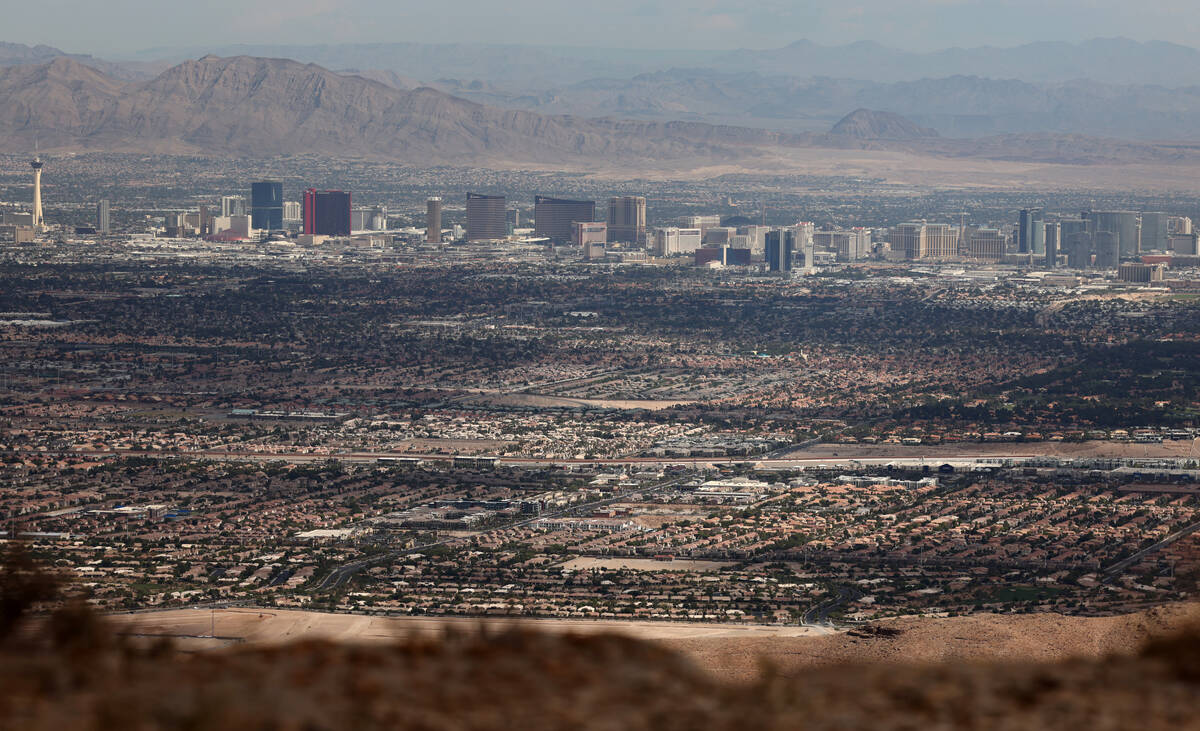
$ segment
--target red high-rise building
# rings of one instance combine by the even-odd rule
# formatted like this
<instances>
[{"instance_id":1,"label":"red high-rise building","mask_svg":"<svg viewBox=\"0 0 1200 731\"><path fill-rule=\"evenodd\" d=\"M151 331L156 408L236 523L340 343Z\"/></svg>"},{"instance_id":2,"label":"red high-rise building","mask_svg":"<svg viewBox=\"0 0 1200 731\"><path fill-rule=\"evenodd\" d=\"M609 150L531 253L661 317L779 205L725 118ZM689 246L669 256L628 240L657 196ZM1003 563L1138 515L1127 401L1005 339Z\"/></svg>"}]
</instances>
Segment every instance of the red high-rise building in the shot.
<instances>
[{"instance_id":1,"label":"red high-rise building","mask_svg":"<svg viewBox=\"0 0 1200 731\"><path fill-rule=\"evenodd\" d=\"M303 220L303 233L306 235L314 235L316 232L316 206L317 191L311 188L304 191L303 196L302 210Z\"/></svg>"}]
</instances>

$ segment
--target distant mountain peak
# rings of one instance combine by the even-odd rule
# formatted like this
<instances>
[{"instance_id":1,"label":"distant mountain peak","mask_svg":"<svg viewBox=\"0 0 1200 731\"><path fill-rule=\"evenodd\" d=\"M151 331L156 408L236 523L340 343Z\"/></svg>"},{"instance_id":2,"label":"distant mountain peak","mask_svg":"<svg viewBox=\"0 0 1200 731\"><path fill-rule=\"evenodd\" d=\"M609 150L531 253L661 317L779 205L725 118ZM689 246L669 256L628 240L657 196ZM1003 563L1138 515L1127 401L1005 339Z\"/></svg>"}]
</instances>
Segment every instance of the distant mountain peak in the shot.
<instances>
[{"instance_id":1,"label":"distant mountain peak","mask_svg":"<svg viewBox=\"0 0 1200 731\"><path fill-rule=\"evenodd\" d=\"M887 140L901 140L939 137L938 133L933 129L922 127L902 116L889 112L860 108L847 115L834 125L830 133L834 135L850 137L858 139Z\"/></svg>"}]
</instances>

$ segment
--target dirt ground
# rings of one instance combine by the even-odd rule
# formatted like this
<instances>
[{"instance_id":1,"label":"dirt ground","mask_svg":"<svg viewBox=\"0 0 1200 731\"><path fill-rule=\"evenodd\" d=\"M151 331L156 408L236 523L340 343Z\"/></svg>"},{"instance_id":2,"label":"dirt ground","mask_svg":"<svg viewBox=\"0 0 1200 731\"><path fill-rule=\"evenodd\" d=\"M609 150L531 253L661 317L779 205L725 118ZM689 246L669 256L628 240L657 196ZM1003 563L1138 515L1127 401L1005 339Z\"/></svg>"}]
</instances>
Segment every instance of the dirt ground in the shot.
<instances>
[{"instance_id":1,"label":"dirt ground","mask_svg":"<svg viewBox=\"0 0 1200 731\"><path fill-rule=\"evenodd\" d=\"M861 637L846 633L795 638L670 638L661 643L694 658L699 664L723 679L744 680L755 678L768 663L781 675L799 675L807 669L850 663L906 663L929 664L945 662L1045 662L1077 657L1099 657L1136 652L1149 638L1173 632L1200 621L1200 604L1174 604L1141 613L1110 617L1073 617L1054 614L1003 615L986 614L946 618L909 618L877 623L882 627L896 628L898 635Z\"/></svg>"},{"instance_id":2,"label":"dirt ground","mask_svg":"<svg viewBox=\"0 0 1200 731\"><path fill-rule=\"evenodd\" d=\"M732 562L685 560L658 561L653 559L580 557L562 564L562 568L585 570L596 568L611 569L630 569L642 571L718 571L731 565Z\"/></svg>"},{"instance_id":3,"label":"dirt ground","mask_svg":"<svg viewBox=\"0 0 1200 731\"><path fill-rule=\"evenodd\" d=\"M1200 456L1200 446L1189 440L1177 441L1165 440L1161 443L1140 444L1136 443L1104 441L1008 443L966 443L908 446L892 444L820 444L786 453L777 459L799 459L833 457L848 458L954 458L1024 456L1039 456L1073 458L1144 458Z\"/></svg>"},{"instance_id":4,"label":"dirt ground","mask_svg":"<svg viewBox=\"0 0 1200 731\"><path fill-rule=\"evenodd\" d=\"M665 409L673 406L691 404L695 401L681 400L643 400L597 399L578 398L525 393L495 393L486 393L468 400L473 403L485 403L498 405L548 407L562 406L608 408L626 410L644 409L654 411Z\"/></svg>"},{"instance_id":5,"label":"dirt ground","mask_svg":"<svg viewBox=\"0 0 1200 731\"><path fill-rule=\"evenodd\" d=\"M412 636L433 636L449 631L470 633L520 627L557 634L618 634L652 641L684 654L721 680L745 681L757 678L768 665L781 675L798 674L805 669L848 663L931 663L947 661L1050 661L1073 657L1097 657L1135 652L1148 638L1172 632L1200 620L1200 604L1177 604L1125 616L1090 618L1045 614L1019 615L979 615L951 618L908 618L878 623L898 630L897 634L870 636L793 626L574 620L534 620L380 617L284 610L175 610L110 616L120 632L140 636L172 636L183 649L198 650L238 643L271 645L312 638L355 643L389 642ZM219 640L203 639L214 628Z\"/></svg>"},{"instance_id":6,"label":"dirt ground","mask_svg":"<svg viewBox=\"0 0 1200 731\"><path fill-rule=\"evenodd\" d=\"M303 638L317 638L349 642L386 642L416 635L439 635L448 631L458 632L497 631L519 627L542 632L584 634L611 633L651 640L712 638L770 638L816 636L828 632L822 629L793 626L733 625L702 623L545 619L384 617L314 612L298 610L257 609L184 609L112 615L108 617L122 633L137 635L202 639L213 633L227 644L231 639L252 644L275 644Z\"/></svg>"}]
</instances>

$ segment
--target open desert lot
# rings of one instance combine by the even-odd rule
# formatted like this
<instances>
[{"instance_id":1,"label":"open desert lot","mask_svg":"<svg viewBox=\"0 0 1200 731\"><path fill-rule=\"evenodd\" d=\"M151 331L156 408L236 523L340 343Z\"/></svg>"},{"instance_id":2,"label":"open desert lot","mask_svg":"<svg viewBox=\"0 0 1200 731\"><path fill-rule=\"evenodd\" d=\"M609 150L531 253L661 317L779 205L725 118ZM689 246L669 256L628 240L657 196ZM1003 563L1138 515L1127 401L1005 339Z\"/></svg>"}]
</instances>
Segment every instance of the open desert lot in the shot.
<instances>
[{"instance_id":1,"label":"open desert lot","mask_svg":"<svg viewBox=\"0 0 1200 731\"><path fill-rule=\"evenodd\" d=\"M629 569L643 571L718 571L731 565L732 562L693 560L673 560L667 561L626 557L603 558L595 557L580 557L563 563L563 568L576 570L607 569Z\"/></svg>"},{"instance_id":2,"label":"open desert lot","mask_svg":"<svg viewBox=\"0 0 1200 731\"><path fill-rule=\"evenodd\" d=\"M121 632L134 635L192 638L206 637L214 632L220 638L256 644L270 644L306 639L320 639L357 642L389 642L416 636L435 636L445 632L501 631L515 629L546 632L587 634L613 633L651 640L735 638L791 638L822 635L830 630L795 626L737 625L665 622L633 622L586 620L517 620L505 618L434 618L370 616L270 609L184 609L117 615L109 617Z\"/></svg>"},{"instance_id":3,"label":"open desert lot","mask_svg":"<svg viewBox=\"0 0 1200 731\"><path fill-rule=\"evenodd\" d=\"M276 644L308 639L366 643L399 641L411 637L434 637L446 632L500 631L517 628L543 632L584 634L613 633L653 641L691 657L696 664L727 680L750 680L769 667L782 674L796 673L809 668L851 663L932 663L950 661L1052 661L1073 657L1098 657L1135 652L1149 638L1173 632L1200 621L1200 604L1176 604L1128 615L1105 617L1070 617L1057 614L1008 615L985 614L947 618L905 618L877 623L882 632L840 631L795 626L727 625L696 623L383 617L268 609L176 610L110 616L120 632L143 637L172 636L183 649L198 650L239 643ZM204 638L214 629L218 640Z\"/></svg>"},{"instance_id":4,"label":"open desert lot","mask_svg":"<svg viewBox=\"0 0 1200 731\"><path fill-rule=\"evenodd\" d=\"M1188 440L1165 440L1160 443L1141 443L1108 441L1007 443L982 443L978 442L932 445L909 446L896 444L819 444L779 455L779 459L812 459L835 457L848 459L891 458L957 459L1019 457L1098 458L1183 458L1200 456L1200 443Z\"/></svg>"}]
</instances>

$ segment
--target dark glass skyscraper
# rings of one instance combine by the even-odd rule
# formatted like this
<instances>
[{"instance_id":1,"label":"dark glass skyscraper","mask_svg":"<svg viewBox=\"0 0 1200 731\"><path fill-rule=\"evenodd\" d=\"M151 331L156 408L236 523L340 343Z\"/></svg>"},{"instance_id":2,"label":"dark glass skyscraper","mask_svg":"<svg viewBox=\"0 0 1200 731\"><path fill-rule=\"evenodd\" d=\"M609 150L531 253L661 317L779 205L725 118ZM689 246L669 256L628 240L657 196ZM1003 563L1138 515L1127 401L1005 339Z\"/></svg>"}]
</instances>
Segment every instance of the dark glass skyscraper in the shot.
<instances>
[{"instance_id":1,"label":"dark glass skyscraper","mask_svg":"<svg viewBox=\"0 0 1200 731\"><path fill-rule=\"evenodd\" d=\"M767 233L765 241L765 255L770 272L786 272L791 271L795 248L795 232L787 230L775 230Z\"/></svg>"},{"instance_id":2,"label":"dark glass skyscraper","mask_svg":"<svg viewBox=\"0 0 1200 731\"><path fill-rule=\"evenodd\" d=\"M468 241L500 240L506 238L508 233L508 227L506 219L506 198L502 196L492 196L473 193L468 193L466 202L467 228L466 236Z\"/></svg>"},{"instance_id":3,"label":"dark glass skyscraper","mask_svg":"<svg viewBox=\"0 0 1200 731\"><path fill-rule=\"evenodd\" d=\"M594 201L571 200L540 196L535 196L535 236L548 238L557 243L565 243L571 240L573 222L591 222L595 221L596 206Z\"/></svg>"},{"instance_id":4,"label":"dark glass skyscraper","mask_svg":"<svg viewBox=\"0 0 1200 731\"><path fill-rule=\"evenodd\" d=\"M1092 234L1111 233L1116 236L1118 253L1118 264L1120 257L1131 257L1139 253L1139 235L1136 212L1131 211L1093 211L1086 214ZM1100 247L1101 239L1095 238L1096 252L1107 262L1109 251ZM1118 265L1105 263L1103 268L1114 268ZM1104 238L1103 242L1107 248L1109 242Z\"/></svg>"},{"instance_id":5,"label":"dark glass skyscraper","mask_svg":"<svg viewBox=\"0 0 1200 731\"><path fill-rule=\"evenodd\" d=\"M277 230L283 228L283 200L282 183L274 181L260 181L251 184L251 226L256 229L265 230Z\"/></svg>"},{"instance_id":6,"label":"dark glass skyscraper","mask_svg":"<svg viewBox=\"0 0 1200 731\"><path fill-rule=\"evenodd\" d=\"M351 193L340 191L319 191L309 189L304 192L303 201L303 233L309 235L338 236L349 236L351 231Z\"/></svg>"},{"instance_id":7,"label":"dark glass skyscraper","mask_svg":"<svg viewBox=\"0 0 1200 731\"><path fill-rule=\"evenodd\" d=\"M1044 221L1041 209L1024 209L1020 211L1018 234L1018 253L1030 253L1039 254L1044 253L1045 246L1044 239Z\"/></svg>"}]
</instances>

